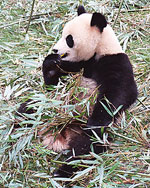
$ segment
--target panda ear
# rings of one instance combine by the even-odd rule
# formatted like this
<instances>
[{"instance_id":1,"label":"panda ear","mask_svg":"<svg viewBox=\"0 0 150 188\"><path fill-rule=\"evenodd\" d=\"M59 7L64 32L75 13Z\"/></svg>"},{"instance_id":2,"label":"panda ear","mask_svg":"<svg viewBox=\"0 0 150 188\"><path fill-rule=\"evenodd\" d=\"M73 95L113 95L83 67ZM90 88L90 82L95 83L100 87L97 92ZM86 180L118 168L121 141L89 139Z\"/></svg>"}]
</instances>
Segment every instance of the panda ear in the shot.
<instances>
[{"instance_id":1,"label":"panda ear","mask_svg":"<svg viewBox=\"0 0 150 188\"><path fill-rule=\"evenodd\" d=\"M99 28L100 32L103 32L104 26L105 28L107 26L107 22L105 16L104 16L100 13L93 13L91 21L91 26L95 26Z\"/></svg>"},{"instance_id":2,"label":"panda ear","mask_svg":"<svg viewBox=\"0 0 150 188\"><path fill-rule=\"evenodd\" d=\"M83 6L81 5L80 4L77 10L78 16L84 13L86 13L86 12Z\"/></svg>"}]
</instances>

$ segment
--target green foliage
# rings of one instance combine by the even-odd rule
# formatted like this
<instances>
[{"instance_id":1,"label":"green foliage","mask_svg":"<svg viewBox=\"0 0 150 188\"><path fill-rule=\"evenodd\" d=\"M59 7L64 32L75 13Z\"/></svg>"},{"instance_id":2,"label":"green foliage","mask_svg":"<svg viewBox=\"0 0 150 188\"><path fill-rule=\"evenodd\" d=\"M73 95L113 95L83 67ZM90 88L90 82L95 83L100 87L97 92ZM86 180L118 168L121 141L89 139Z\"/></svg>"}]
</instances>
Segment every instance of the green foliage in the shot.
<instances>
[{"instance_id":1,"label":"green foliage","mask_svg":"<svg viewBox=\"0 0 150 188\"><path fill-rule=\"evenodd\" d=\"M63 27L66 22L76 15L76 9L79 4L83 3L89 12L98 11L104 13L113 26L124 49L129 55L132 62L139 91L139 96L137 102L122 117L119 124L113 127L110 127L109 131L113 138L111 142L107 142L107 134L102 141L95 132L94 141L109 145L110 149L105 153L97 155L91 152L88 156L84 155L82 159L71 164L85 168L80 170L71 180L70 186L76 188L86 187L89 188L99 187L106 188L131 188L135 187L142 188L146 188L150 187L150 91L150 36L149 12L150 8L147 0L124 0L119 14L117 18L120 1L116 0L110 1L84 1L67 0L55 1L46 1L42 0L36 1L28 33L26 36L26 31L32 4L32 0L25 1L23 0L14 1L10 0L2 0L0 3L0 187L18 188L21 187L46 187L64 187L64 183L70 179L60 179L51 177L54 169L65 162L62 155L46 149L38 141L37 132L46 125L51 125L50 128L54 131L58 131L57 124L64 126L72 119L75 105L69 105L70 99L67 98L71 91L73 96L80 92L87 92L81 88L76 89L76 84L73 78L65 78L68 84L64 84L60 81L58 86L49 88L52 92L47 92L43 83L41 67L44 58L51 50L51 48L59 38ZM29 104L37 111L32 115L26 115L21 119L16 119L16 112L20 104L28 99L32 99L39 102ZM76 118L82 122L86 122L89 111L89 103L93 103L93 99L89 99L81 101L76 96L76 99L83 108L83 114L77 113ZM16 130L12 129L17 122L21 127ZM28 128L26 124L33 124L32 128ZM115 115L108 109L107 109L110 114Z\"/></svg>"}]
</instances>

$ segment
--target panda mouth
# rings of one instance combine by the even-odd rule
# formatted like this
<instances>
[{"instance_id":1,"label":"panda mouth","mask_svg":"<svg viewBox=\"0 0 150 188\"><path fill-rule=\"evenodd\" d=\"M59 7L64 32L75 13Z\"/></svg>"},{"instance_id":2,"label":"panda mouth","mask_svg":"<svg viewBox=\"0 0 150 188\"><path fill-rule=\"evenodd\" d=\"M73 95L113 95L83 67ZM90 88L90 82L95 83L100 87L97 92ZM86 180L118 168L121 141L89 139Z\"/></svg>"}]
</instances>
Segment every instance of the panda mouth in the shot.
<instances>
[{"instance_id":1,"label":"panda mouth","mask_svg":"<svg viewBox=\"0 0 150 188\"><path fill-rule=\"evenodd\" d=\"M68 53L65 53L61 55L61 58L64 58L68 56Z\"/></svg>"}]
</instances>

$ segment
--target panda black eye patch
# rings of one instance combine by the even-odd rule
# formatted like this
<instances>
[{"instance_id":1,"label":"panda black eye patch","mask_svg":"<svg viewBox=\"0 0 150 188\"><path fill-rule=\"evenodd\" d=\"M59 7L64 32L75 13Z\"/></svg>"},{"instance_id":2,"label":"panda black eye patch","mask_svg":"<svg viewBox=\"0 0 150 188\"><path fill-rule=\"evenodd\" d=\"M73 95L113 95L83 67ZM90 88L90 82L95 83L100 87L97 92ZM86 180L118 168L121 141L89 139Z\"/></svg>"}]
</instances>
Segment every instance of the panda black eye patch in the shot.
<instances>
[{"instance_id":1,"label":"panda black eye patch","mask_svg":"<svg viewBox=\"0 0 150 188\"><path fill-rule=\"evenodd\" d=\"M69 47L72 48L74 45L74 41L72 35L68 35L66 38L66 42Z\"/></svg>"}]
</instances>

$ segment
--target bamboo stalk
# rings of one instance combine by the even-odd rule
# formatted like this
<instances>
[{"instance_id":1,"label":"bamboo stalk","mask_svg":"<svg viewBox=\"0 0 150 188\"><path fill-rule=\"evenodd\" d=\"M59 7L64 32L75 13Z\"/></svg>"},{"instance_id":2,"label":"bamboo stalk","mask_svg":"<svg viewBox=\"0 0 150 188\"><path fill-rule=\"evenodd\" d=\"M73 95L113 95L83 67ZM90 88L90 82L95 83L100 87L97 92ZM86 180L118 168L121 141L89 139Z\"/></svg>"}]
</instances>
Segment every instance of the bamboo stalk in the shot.
<instances>
[{"instance_id":1,"label":"bamboo stalk","mask_svg":"<svg viewBox=\"0 0 150 188\"><path fill-rule=\"evenodd\" d=\"M31 11L28 23L26 31L26 35L28 33L29 27L31 20L33 12L35 1L36 0L33 0L32 5Z\"/></svg>"},{"instance_id":2,"label":"bamboo stalk","mask_svg":"<svg viewBox=\"0 0 150 188\"><path fill-rule=\"evenodd\" d=\"M116 18L112 27L113 29L115 25L119 16L121 10L124 0L122 0L120 4L118 12Z\"/></svg>"},{"instance_id":3,"label":"bamboo stalk","mask_svg":"<svg viewBox=\"0 0 150 188\"><path fill-rule=\"evenodd\" d=\"M120 11L120 13L124 13L129 12L130 13L131 12L135 12L146 11L150 11L150 8L145 8L147 9L136 9L128 10L124 10Z\"/></svg>"},{"instance_id":4,"label":"bamboo stalk","mask_svg":"<svg viewBox=\"0 0 150 188\"><path fill-rule=\"evenodd\" d=\"M25 20L20 20L12 23L0 26L0 29L14 25L19 23L20 22L27 22L29 20L23 19Z\"/></svg>"},{"instance_id":5,"label":"bamboo stalk","mask_svg":"<svg viewBox=\"0 0 150 188\"><path fill-rule=\"evenodd\" d=\"M11 26L17 24L21 22L29 22L29 17L31 16L23 16L23 18L22 16L20 20L19 18L19 20L12 23L7 24L3 25L0 26L0 29ZM51 12L47 13L39 14L32 15L31 20L37 19L41 16L52 14ZM59 13L52 13L57 15Z\"/></svg>"}]
</instances>

